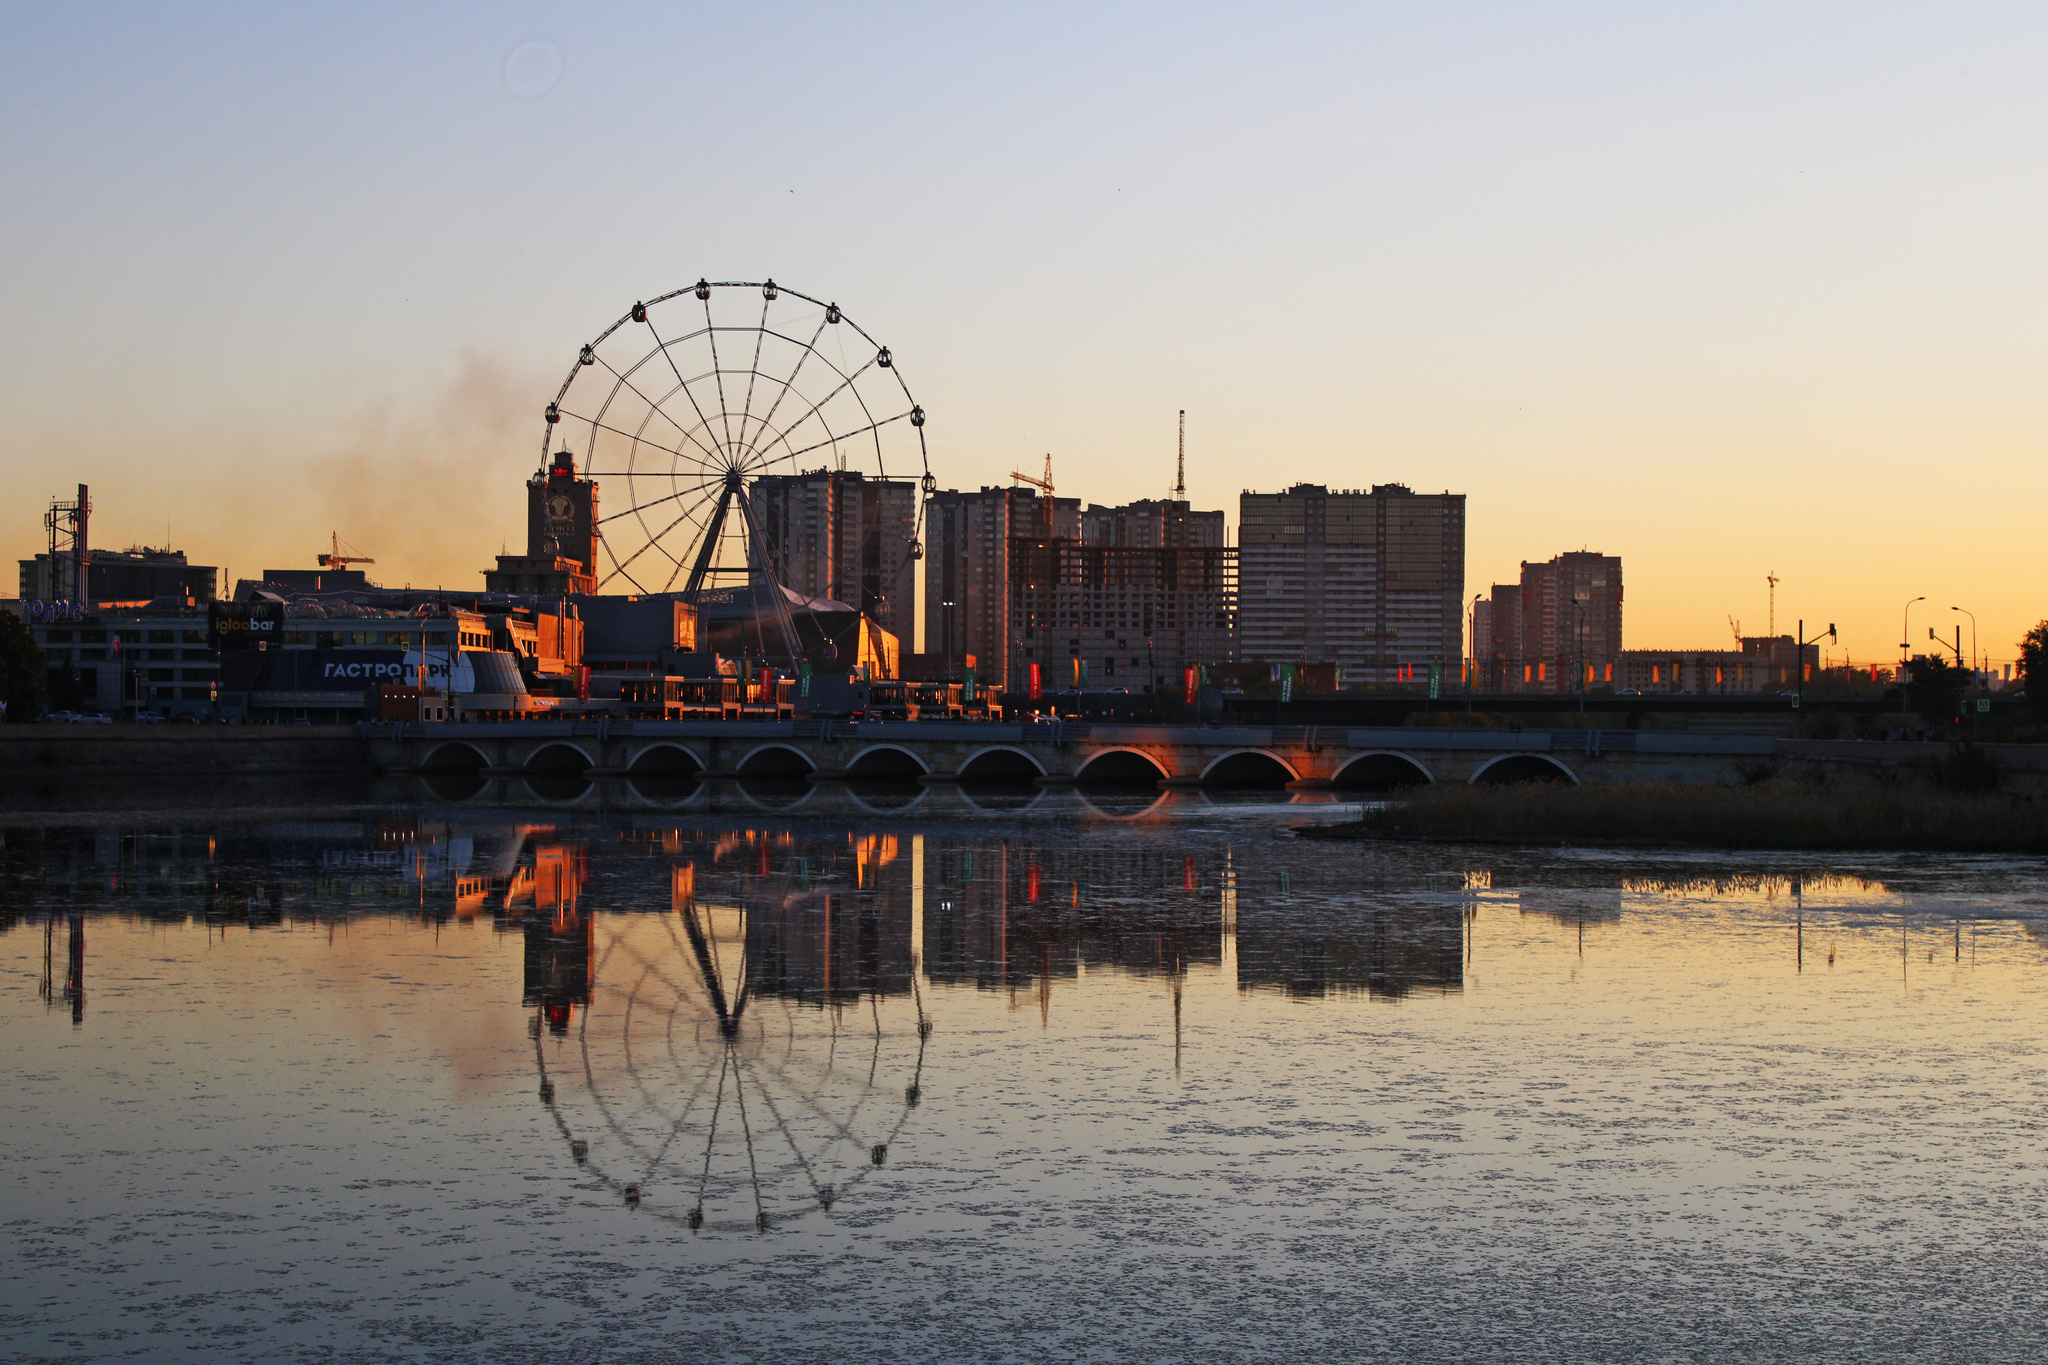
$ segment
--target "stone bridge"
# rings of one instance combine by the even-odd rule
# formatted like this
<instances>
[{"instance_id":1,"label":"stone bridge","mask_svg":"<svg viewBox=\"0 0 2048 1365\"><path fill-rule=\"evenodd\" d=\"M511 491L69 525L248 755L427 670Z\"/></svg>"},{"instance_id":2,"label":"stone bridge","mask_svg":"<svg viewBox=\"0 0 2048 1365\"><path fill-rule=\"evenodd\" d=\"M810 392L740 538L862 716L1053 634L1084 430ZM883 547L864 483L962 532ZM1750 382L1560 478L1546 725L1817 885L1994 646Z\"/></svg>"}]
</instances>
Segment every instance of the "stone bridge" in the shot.
<instances>
[{"instance_id":1,"label":"stone bridge","mask_svg":"<svg viewBox=\"0 0 2048 1365\"><path fill-rule=\"evenodd\" d=\"M1166 726L1086 723L1016 724L965 721L625 722L621 721L369 726L370 755L386 773L466 773L482 776L622 777L717 780L914 781L925 783L1383 789L1419 783L1730 781L1771 759L1772 736L1658 731Z\"/></svg>"}]
</instances>

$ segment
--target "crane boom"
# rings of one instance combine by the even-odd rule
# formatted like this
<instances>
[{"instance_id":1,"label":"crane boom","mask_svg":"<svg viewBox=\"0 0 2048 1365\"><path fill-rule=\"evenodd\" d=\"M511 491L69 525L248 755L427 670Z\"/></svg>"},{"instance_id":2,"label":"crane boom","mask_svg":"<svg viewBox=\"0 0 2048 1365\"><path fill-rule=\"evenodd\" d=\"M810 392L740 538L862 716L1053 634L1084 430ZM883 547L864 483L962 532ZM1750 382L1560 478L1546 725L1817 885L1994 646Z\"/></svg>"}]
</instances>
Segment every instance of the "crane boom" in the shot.
<instances>
[{"instance_id":1,"label":"crane boom","mask_svg":"<svg viewBox=\"0 0 2048 1365\"><path fill-rule=\"evenodd\" d=\"M376 563L373 558L343 554L340 548L337 532L331 534L331 553L323 553L316 556L319 566L345 569L349 564L365 564Z\"/></svg>"}]
</instances>

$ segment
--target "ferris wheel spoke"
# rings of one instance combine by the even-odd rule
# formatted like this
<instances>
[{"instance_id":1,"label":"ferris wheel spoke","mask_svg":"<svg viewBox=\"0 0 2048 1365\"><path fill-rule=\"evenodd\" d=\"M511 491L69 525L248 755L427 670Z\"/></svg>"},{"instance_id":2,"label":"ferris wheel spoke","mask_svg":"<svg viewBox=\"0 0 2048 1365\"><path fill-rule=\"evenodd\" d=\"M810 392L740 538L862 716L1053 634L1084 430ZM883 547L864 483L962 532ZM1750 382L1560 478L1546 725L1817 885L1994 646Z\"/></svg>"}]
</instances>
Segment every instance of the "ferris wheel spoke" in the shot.
<instances>
[{"instance_id":1,"label":"ferris wheel spoke","mask_svg":"<svg viewBox=\"0 0 2048 1365\"><path fill-rule=\"evenodd\" d=\"M723 375L717 347L716 330L712 323L708 298L703 301L706 324L706 338L712 361L712 371L719 396L720 416L725 434L725 444L728 449L733 445L729 406L723 386Z\"/></svg>"},{"instance_id":2,"label":"ferris wheel spoke","mask_svg":"<svg viewBox=\"0 0 2048 1365\"><path fill-rule=\"evenodd\" d=\"M697 414L704 430L708 433L711 429L711 425L683 377L668 349L668 344L663 342L650 321L646 324L657 346L676 379L679 387ZM715 337L712 341L715 364ZM715 463L719 457L715 452L712 457ZM707 325L709 321L707 304ZM728 444L730 439L730 434L728 429ZM721 407L723 401L721 388Z\"/></svg>"},{"instance_id":3,"label":"ferris wheel spoke","mask_svg":"<svg viewBox=\"0 0 2048 1365\"><path fill-rule=\"evenodd\" d=\"M627 572L631 564L649 549L658 547L660 540L687 518L687 513L671 521L661 532L644 544L623 562L615 562L616 566L613 574L607 576L606 581L613 577L623 575L638 586L643 586ZM664 548L663 553L669 554ZM670 555L672 561L676 558Z\"/></svg>"},{"instance_id":4,"label":"ferris wheel spoke","mask_svg":"<svg viewBox=\"0 0 2048 1365\"><path fill-rule=\"evenodd\" d=\"M651 398L631 381L628 375L619 371L608 362L599 357L599 361L617 379L618 383L628 389L654 412L659 414L687 440L703 449L708 457L714 452L695 438L690 431L668 414L659 401Z\"/></svg>"},{"instance_id":5,"label":"ferris wheel spoke","mask_svg":"<svg viewBox=\"0 0 2048 1365\"><path fill-rule=\"evenodd\" d=\"M782 407L782 400L797 391L797 377L803 374L803 363L817 352L817 339L825 334L825 319L819 319L817 330L803 346L795 364L782 383L782 392L774 396L774 403L770 403L766 417L760 417L760 431L767 432L774 427L774 416ZM738 434L745 441L745 426L741 426Z\"/></svg>"},{"instance_id":6,"label":"ferris wheel spoke","mask_svg":"<svg viewBox=\"0 0 2048 1365\"><path fill-rule=\"evenodd\" d=\"M696 457L686 451L663 445L656 441L607 424L594 418L587 417L564 408L559 410L562 416L584 422L596 429L609 432L637 445L647 445L682 459L695 461ZM586 470L586 477L595 477L590 472ZM619 471L607 471L613 476Z\"/></svg>"},{"instance_id":7,"label":"ferris wheel spoke","mask_svg":"<svg viewBox=\"0 0 2048 1365\"><path fill-rule=\"evenodd\" d=\"M755 341L754 352L748 372L748 382L740 416L740 437L739 444L743 449L746 439L748 422L751 416L751 401L756 382L758 378L762 348L768 334L767 323L767 314L773 300L767 297L765 291L760 321L755 331Z\"/></svg>"},{"instance_id":8,"label":"ferris wheel spoke","mask_svg":"<svg viewBox=\"0 0 2048 1365\"><path fill-rule=\"evenodd\" d=\"M798 430L807 421L814 417L829 431L830 427L819 414L824 405L852 387L857 379L875 366L875 360L871 358L866 364L849 374L844 374L841 383L823 397L811 404L804 414L777 432L778 442L787 444L788 433ZM837 438L807 448L817 449L835 442ZM805 452L799 451L781 458L793 458ZM854 394L858 402L858 389Z\"/></svg>"},{"instance_id":9,"label":"ferris wheel spoke","mask_svg":"<svg viewBox=\"0 0 2048 1365\"><path fill-rule=\"evenodd\" d=\"M697 493L701 502L709 499L721 486L719 482L704 476L695 486L630 506L622 511L598 518L596 524L601 525L635 515L648 509ZM645 477L658 478L662 475L636 474L629 471L606 476L629 478ZM586 477L601 477L595 474Z\"/></svg>"},{"instance_id":10,"label":"ferris wheel spoke","mask_svg":"<svg viewBox=\"0 0 2048 1365\"><path fill-rule=\"evenodd\" d=\"M850 440L861 435L877 431L889 425L904 420L912 415L907 411L902 413L875 421L863 426L801 448L790 450L770 463L797 459L806 454Z\"/></svg>"},{"instance_id":11,"label":"ferris wheel spoke","mask_svg":"<svg viewBox=\"0 0 2048 1365\"><path fill-rule=\"evenodd\" d=\"M789 1146L807 1181L811 1186L814 1198L822 1197L822 1192L815 1172L776 1105L767 1087L756 1076L755 1084L778 1129ZM744 1075L744 1059L735 1059L742 1069L740 1074Z\"/></svg>"}]
</instances>

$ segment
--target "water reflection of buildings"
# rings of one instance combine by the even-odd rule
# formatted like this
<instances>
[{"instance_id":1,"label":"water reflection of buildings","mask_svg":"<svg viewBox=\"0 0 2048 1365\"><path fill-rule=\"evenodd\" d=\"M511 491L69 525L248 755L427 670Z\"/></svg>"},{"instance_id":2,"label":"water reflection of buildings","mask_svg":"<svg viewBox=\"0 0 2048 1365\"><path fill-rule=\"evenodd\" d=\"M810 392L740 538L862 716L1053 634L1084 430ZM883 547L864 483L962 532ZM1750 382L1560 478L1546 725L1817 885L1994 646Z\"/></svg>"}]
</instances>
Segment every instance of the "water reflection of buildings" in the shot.
<instances>
[{"instance_id":1,"label":"water reflection of buildings","mask_svg":"<svg viewBox=\"0 0 2048 1365\"><path fill-rule=\"evenodd\" d=\"M524 909L524 1006L537 1007L548 1028L558 1035L567 1033L576 1008L589 1005L592 978L593 920L583 907L582 890L588 878L587 851L581 847L553 843L534 846L530 862L518 860L506 885L505 910Z\"/></svg>"}]
</instances>

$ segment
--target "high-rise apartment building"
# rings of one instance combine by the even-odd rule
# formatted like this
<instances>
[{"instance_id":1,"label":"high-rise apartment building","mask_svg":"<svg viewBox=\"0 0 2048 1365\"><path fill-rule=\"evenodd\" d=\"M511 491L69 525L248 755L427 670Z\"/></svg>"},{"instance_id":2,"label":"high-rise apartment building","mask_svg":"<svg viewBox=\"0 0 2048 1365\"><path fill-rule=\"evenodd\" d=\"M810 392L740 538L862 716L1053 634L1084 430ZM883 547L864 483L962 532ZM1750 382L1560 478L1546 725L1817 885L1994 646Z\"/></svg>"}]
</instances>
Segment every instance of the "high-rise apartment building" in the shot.
<instances>
[{"instance_id":1,"label":"high-rise apartment building","mask_svg":"<svg viewBox=\"0 0 2048 1365\"><path fill-rule=\"evenodd\" d=\"M1277 494L1244 493L1241 498L1239 540L1239 634L1243 658L1264 662L1340 662L1351 679L1394 682L1404 666L1438 664L1453 678L1463 657L1465 495L1416 493L1401 484L1386 484L1362 491L1303 484Z\"/></svg>"},{"instance_id":2,"label":"high-rise apartment building","mask_svg":"<svg viewBox=\"0 0 2048 1365\"><path fill-rule=\"evenodd\" d=\"M931 495L926 508L925 652L957 659L969 653L977 656L977 678L983 686L1003 687L1010 676L1011 541L1015 539L1074 538L1080 534L1081 511L1079 499L1044 499L1033 489L1022 487L984 487L977 492L941 491Z\"/></svg>"},{"instance_id":3,"label":"high-rise apartment building","mask_svg":"<svg viewBox=\"0 0 2048 1365\"><path fill-rule=\"evenodd\" d=\"M1519 583L1493 585L1490 596L1476 604L1473 625L1473 656L1476 668L1475 686L1484 691L1572 691L1583 682L1587 687L1619 686L1615 669L1622 651L1622 565L1619 557L1584 551L1561 554L1546 562L1522 562Z\"/></svg>"},{"instance_id":4,"label":"high-rise apartment building","mask_svg":"<svg viewBox=\"0 0 2048 1365\"><path fill-rule=\"evenodd\" d=\"M868 477L859 471L818 470L800 474L758 476L751 485L751 501L765 539L767 556L779 580L796 592L846 603L895 636L906 651L914 647L918 612L912 549L916 536L918 488L914 481Z\"/></svg>"},{"instance_id":5,"label":"high-rise apartment building","mask_svg":"<svg viewBox=\"0 0 2048 1365\"><path fill-rule=\"evenodd\" d=\"M1222 511L1194 511L1186 501L1146 499L1115 507L1091 504L1081 513L1081 538L1091 545L1149 547L1184 547L1221 548L1226 544L1225 515Z\"/></svg>"},{"instance_id":6,"label":"high-rise apartment building","mask_svg":"<svg viewBox=\"0 0 2048 1365\"><path fill-rule=\"evenodd\" d=\"M1118 507L1092 505L1084 512L1078 499L1046 499L1026 488L985 488L975 493L937 492L927 505L926 653L949 658L976 654L978 680L985 685L1024 691L1032 663L1040 666L1041 687L1051 692L1075 686L1179 689L1187 665L1228 662L1236 657L1236 553L1224 544L1224 513L1193 511L1186 502L1149 500Z\"/></svg>"},{"instance_id":7,"label":"high-rise apartment building","mask_svg":"<svg viewBox=\"0 0 2048 1365\"><path fill-rule=\"evenodd\" d=\"M1142 505L1103 510L1092 528L1105 535L1135 531L1151 543L1063 538L1012 540L1010 678L1012 689L1025 687L1030 663L1038 663L1045 690L1081 687L1179 691L1189 666L1225 664L1237 658L1237 551L1221 544L1222 513L1191 513L1184 502L1174 502L1158 514ZM1196 534L1213 526L1209 544L1196 543ZM1147 527L1158 530L1159 540L1147 537Z\"/></svg>"}]
</instances>

